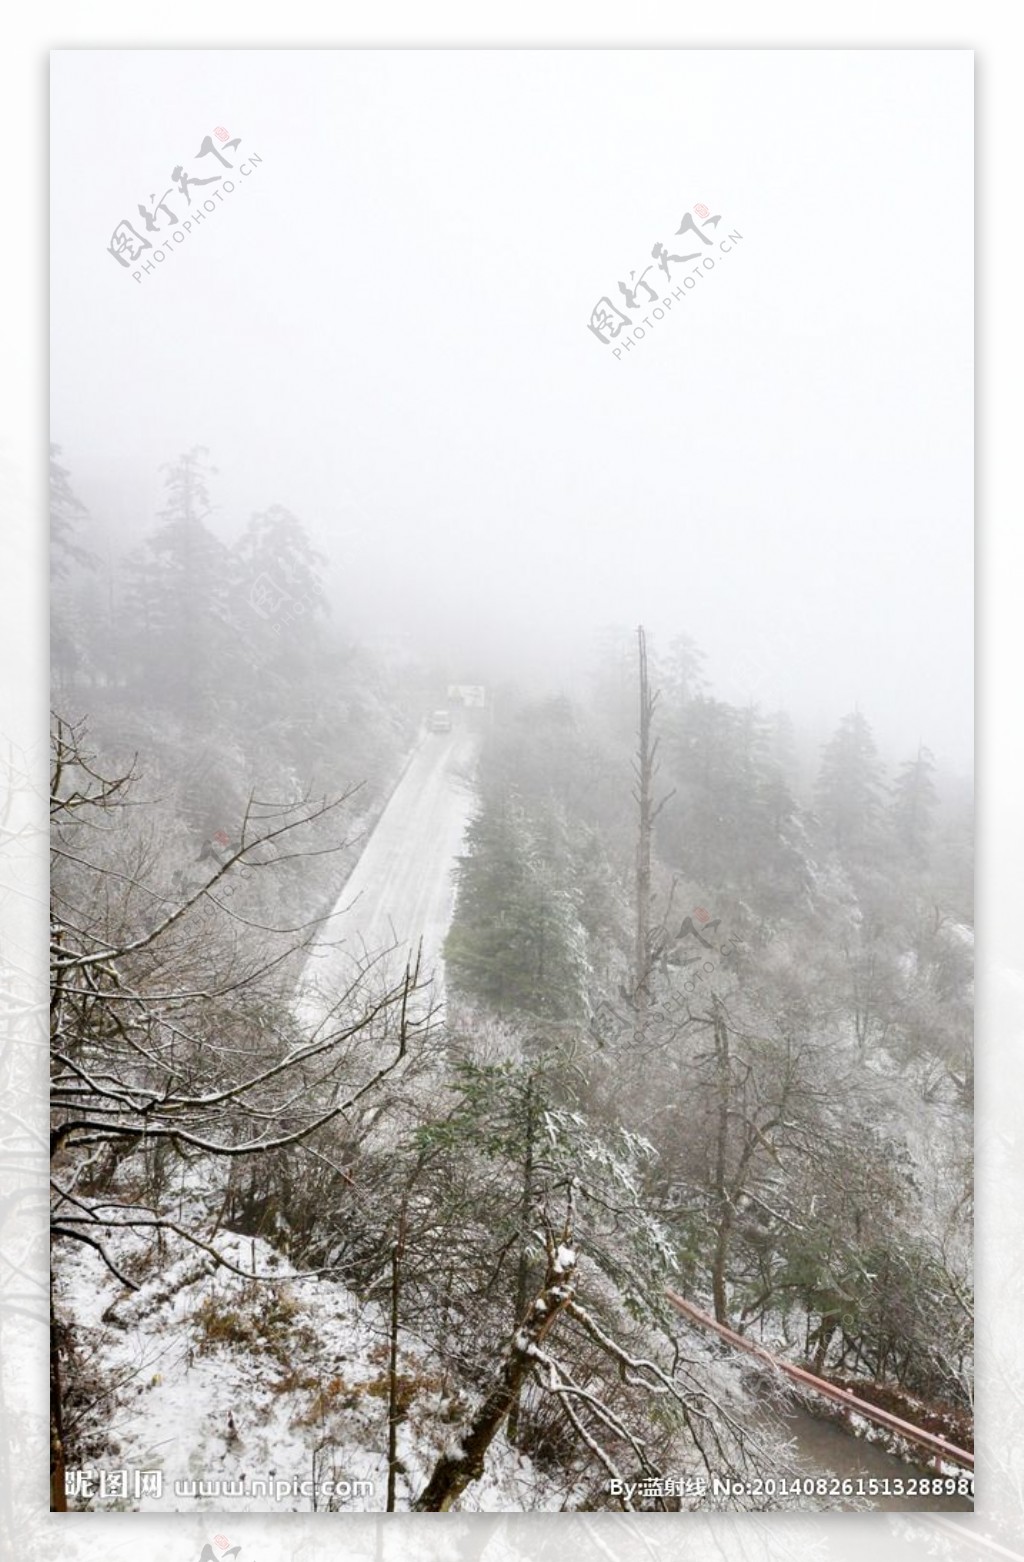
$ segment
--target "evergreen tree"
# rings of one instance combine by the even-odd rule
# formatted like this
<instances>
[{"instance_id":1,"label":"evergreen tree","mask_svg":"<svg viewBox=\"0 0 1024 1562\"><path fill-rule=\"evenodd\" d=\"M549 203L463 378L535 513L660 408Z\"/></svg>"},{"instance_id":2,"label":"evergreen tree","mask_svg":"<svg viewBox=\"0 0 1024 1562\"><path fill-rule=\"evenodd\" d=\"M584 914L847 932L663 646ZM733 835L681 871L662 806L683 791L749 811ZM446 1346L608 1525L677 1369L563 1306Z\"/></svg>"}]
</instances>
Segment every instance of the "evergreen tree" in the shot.
<instances>
[{"instance_id":1,"label":"evergreen tree","mask_svg":"<svg viewBox=\"0 0 1024 1562\"><path fill-rule=\"evenodd\" d=\"M658 671L659 686L663 692L666 710L681 709L701 692L706 682L702 671L705 659L704 654L688 634L678 634L670 643L668 653Z\"/></svg>"},{"instance_id":2,"label":"evergreen tree","mask_svg":"<svg viewBox=\"0 0 1024 1562\"><path fill-rule=\"evenodd\" d=\"M586 939L574 901L564 821L550 808L531 818L511 787L488 796L467 834L468 854L460 859L456 912L445 950L446 965L454 987L501 1013L518 1012L560 1021L580 1015L585 1003Z\"/></svg>"},{"instance_id":3,"label":"evergreen tree","mask_svg":"<svg viewBox=\"0 0 1024 1562\"><path fill-rule=\"evenodd\" d=\"M775 731L755 707L739 708L699 693L667 721L669 781L677 787L660 823L659 842L664 856L697 883L762 899L767 910L791 899L800 882L800 857L796 845L797 809L785 772L776 754Z\"/></svg>"},{"instance_id":4,"label":"evergreen tree","mask_svg":"<svg viewBox=\"0 0 1024 1562\"><path fill-rule=\"evenodd\" d=\"M927 861L932 832L932 820L937 801L937 794L932 778L935 772L934 760L930 750L922 745L918 750L917 756L903 764L891 790L890 818L897 840L918 865L924 865Z\"/></svg>"},{"instance_id":5,"label":"evergreen tree","mask_svg":"<svg viewBox=\"0 0 1024 1562\"><path fill-rule=\"evenodd\" d=\"M64 692L70 691L76 683L83 661L87 661L88 614L83 624L76 587L82 571L95 571L96 556L78 541L79 530L89 513L72 488L68 470L59 462L60 447L51 443L49 462L51 617L51 658L54 687Z\"/></svg>"},{"instance_id":6,"label":"evergreen tree","mask_svg":"<svg viewBox=\"0 0 1024 1562\"><path fill-rule=\"evenodd\" d=\"M282 505L273 505L253 517L234 548L236 571L245 587L263 580L285 598L278 606L292 625L311 621L315 614L327 614L328 604L320 575L327 559L313 545L300 519Z\"/></svg>"},{"instance_id":7,"label":"evergreen tree","mask_svg":"<svg viewBox=\"0 0 1024 1562\"><path fill-rule=\"evenodd\" d=\"M60 463L61 448L51 442L49 460L50 553L51 581L67 577L73 564L94 568L96 563L95 555L77 540L77 533L82 523L88 519L88 510L72 488L68 470Z\"/></svg>"},{"instance_id":8,"label":"evergreen tree","mask_svg":"<svg viewBox=\"0 0 1024 1562\"><path fill-rule=\"evenodd\" d=\"M860 710L855 710L841 720L836 732L825 748L817 786L818 814L830 845L841 854L859 853L874 835L878 821L881 803L881 768L870 726Z\"/></svg>"},{"instance_id":9,"label":"evergreen tree","mask_svg":"<svg viewBox=\"0 0 1024 1562\"><path fill-rule=\"evenodd\" d=\"M150 696L190 721L208 717L218 700L217 691L232 683L226 675L229 646L223 627L223 606L228 580L228 551L207 526L211 510L207 479L213 474L204 447L195 447L166 468L167 502L160 516L162 523L129 562L130 587L127 607L131 616L133 667Z\"/></svg>"},{"instance_id":10,"label":"evergreen tree","mask_svg":"<svg viewBox=\"0 0 1024 1562\"><path fill-rule=\"evenodd\" d=\"M333 666L316 621L330 612L320 573L327 559L313 547L303 523L285 507L276 505L254 515L231 551L228 622L246 666L238 691L244 721L262 727L272 750L301 755L306 763L315 764L317 745L311 738L321 733L326 719L336 728L345 724L341 686L349 681Z\"/></svg>"}]
</instances>

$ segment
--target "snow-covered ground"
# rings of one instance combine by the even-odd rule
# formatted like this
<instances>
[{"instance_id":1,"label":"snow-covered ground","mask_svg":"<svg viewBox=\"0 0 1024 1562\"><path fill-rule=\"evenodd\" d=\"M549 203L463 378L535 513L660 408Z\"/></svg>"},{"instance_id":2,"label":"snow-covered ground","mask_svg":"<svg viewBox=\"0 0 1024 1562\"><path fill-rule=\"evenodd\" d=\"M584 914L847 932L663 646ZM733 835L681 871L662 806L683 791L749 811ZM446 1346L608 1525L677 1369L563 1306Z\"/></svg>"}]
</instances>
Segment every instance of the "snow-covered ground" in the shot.
<instances>
[{"instance_id":1,"label":"snow-covered ground","mask_svg":"<svg viewBox=\"0 0 1024 1562\"><path fill-rule=\"evenodd\" d=\"M264 1241L225 1233L216 1239L217 1250L236 1267L281 1279L253 1281L217 1268L205 1254L182 1245L134 1294L120 1284L93 1250L70 1243L61 1257L56 1290L61 1315L73 1321L81 1380L109 1390L86 1420L91 1458L81 1471L71 1471L70 1509L164 1511L382 1511L387 1489L388 1357L385 1314L378 1304L364 1304L342 1285L320 1277L303 1279ZM398 1429L397 1509L407 1509L427 1480L435 1460L458 1436L466 1401L421 1345L403 1335L399 1360L402 1417ZM484 1475L459 1505L466 1510L557 1509L565 1499L533 1464L498 1437L490 1450ZM142 1241L119 1232L108 1241L112 1258L127 1267L142 1251Z\"/></svg>"}]
</instances>

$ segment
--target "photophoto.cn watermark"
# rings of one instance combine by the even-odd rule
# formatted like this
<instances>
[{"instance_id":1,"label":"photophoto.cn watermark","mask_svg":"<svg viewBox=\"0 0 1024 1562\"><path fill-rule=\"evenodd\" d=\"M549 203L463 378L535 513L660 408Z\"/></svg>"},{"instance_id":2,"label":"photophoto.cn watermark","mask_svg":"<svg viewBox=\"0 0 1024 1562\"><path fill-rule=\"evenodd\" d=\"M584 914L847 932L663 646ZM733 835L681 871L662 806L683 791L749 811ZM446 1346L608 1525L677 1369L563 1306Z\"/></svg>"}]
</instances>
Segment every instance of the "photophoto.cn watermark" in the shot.
<instances>
[{"instance_id":1,"label":"photophoto.cn watermark","mask_svg":"<svg viewBox=\"0 0 1024 1562\"><path fill-rule=\"evenodd\" d=\"M652 261L640 271L630 270L629 281L620 280L617 285L621 306L606 294L594 305L587 328L600 343L611 348L612 354L619 362L666 319L715 272L716 266L744 240L737 229L722 229L722 214L712 214L709 207L700 202L684 215L669 246L658 240L650 251Z\"/></svg>"},{"instance_id":2,"label":"photophoto.cn watermark","mask_svg":"<svg viewBox=\"0 0 1024 1562\"><path fill-rule=\"evenodd\" d=\"M708 935L715 935L720 924L720 917L712 919L708 911L702 906L697 906L684 921L678 936L678 942L690 935L710 953L702 960L700 953L689 959L684 959L677 962L685 968L691 968L691 974L683 981L683 990L688 993L695 993L699 983L705 982L717 970L721 960L738 952L741 946L733 934L720 945L715 944Z\"/></svg>"},{"instance_id":3,"label":"photophoto.cn watermark","mask_svg":"<svg viewBox=\"0 0 1024 1562\"><path fill-rule=\"evenodd\" d=\"M258 616L269 621L272 632L277 633L304 618L310 618L318 605L308 593L294 594L285 588L280 582L265 571L261 571L251 584L248 596L248 604Z\"/></svg>"},{"instance_id":4,"label":"photophoto.cn watermark","mask_svg":"<svg viewBox=\"0 0 1024 1562\"><path fill-rule=\"evenodd\" d=\"M201 228L242 185L263 161L262 156L252 152L238 158L241 137L233 136L221 125L205 136L191 160L192 168L202 165L199 172L188 172L180 161L169 173L172 184L159 195L154 190L136 205L137 216L123 218L115 225L106 252L140 284ZM214 171L219 166L235 177ZM229 151L236 159L235 163L226 156Z\"/></svg>"}]
</instances>

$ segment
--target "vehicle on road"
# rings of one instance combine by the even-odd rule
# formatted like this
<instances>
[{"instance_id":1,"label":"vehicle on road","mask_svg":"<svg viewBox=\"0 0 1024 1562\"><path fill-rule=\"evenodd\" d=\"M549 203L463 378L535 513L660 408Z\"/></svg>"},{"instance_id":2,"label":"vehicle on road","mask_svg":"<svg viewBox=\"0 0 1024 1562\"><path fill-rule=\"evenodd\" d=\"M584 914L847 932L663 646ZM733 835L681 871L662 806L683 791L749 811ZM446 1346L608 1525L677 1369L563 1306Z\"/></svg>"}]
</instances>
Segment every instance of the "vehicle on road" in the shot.
<instances>
[{"instance_id":1,"label":"vehicle on road","mask_svg":"<svg viewBox=\"0 0 1024 1562\"><path fill-rule=\"evenodd\" d=\"M433 712L429 720L429 730L433 732L450 732L452 728L452 718L449 710L440 709Z\"/></svg>"}]
</instances>

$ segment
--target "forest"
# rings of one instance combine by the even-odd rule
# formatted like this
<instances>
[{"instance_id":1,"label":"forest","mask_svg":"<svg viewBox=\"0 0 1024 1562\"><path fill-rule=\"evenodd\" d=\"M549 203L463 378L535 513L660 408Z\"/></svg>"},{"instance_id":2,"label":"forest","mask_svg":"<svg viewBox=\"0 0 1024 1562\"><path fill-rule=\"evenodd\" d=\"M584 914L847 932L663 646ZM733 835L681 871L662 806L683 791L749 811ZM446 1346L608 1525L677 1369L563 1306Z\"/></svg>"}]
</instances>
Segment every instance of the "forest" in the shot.
<instances>
[{"instance_id":1,"label":"forest","mask_svg":"<svg viewBox=\"0 0 1024 1562\"><path fill-rule=\"evenodd\" d=\"M52 1505L59 1509L266 1506L255 1478L291 1483L276 1506L434 1511L450 1509L692 1510L839 1506L827 1493L763 1490L765 1471L803 1471L791 1387L679 1316L669 1289L777 1356L972 1447L973 830L970 782L941 770L922 736L906 754L880 753L867 710L851 709L817 747L794 714L723 700L685 624L663 644L633 624L601 635L583 682L541 689L509 672L488 686L486 710L458 715L473 744L472 815L455 871L442 989L415 954L396 969L371 948L318 1014L298 1001L307 960L447 687L469 676L429 650L355 640L331 609L324 558L300 519L275 502L226 535L208 451L192 448L163 469L163 506L125 547L105 547L57 447L51 454L52 599L51 1384Z\"/></svg>"}]
</instances>

